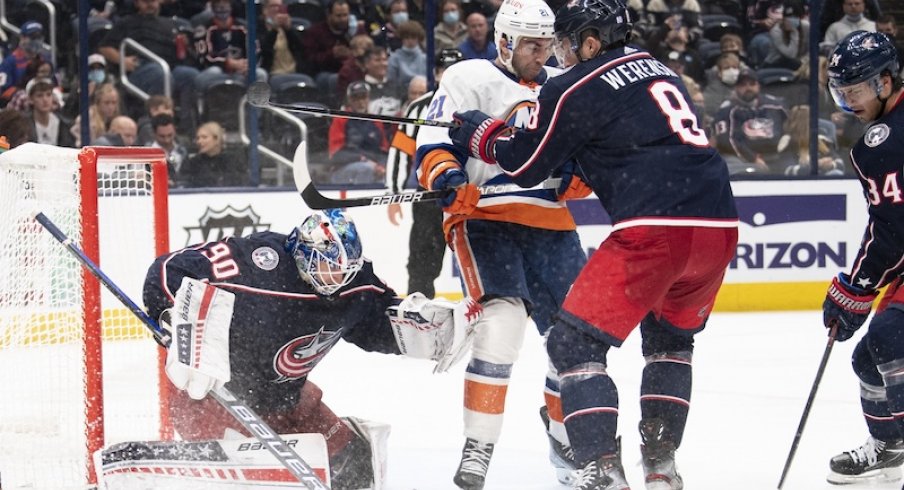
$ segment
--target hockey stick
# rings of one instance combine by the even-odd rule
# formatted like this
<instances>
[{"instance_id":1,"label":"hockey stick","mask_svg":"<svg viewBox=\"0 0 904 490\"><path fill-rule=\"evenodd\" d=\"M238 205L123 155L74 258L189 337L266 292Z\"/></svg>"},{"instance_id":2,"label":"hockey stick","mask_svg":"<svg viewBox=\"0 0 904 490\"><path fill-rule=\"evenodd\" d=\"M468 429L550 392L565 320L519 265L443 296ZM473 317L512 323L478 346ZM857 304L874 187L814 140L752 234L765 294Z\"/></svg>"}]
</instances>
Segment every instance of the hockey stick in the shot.
<instances>
[{"instance_id":1,"label":"hockey stick","mask_svg":"<svg viewBox=\"0 0 904 490\"><path fill-rule=\"evenodd\" d=\"M826 368L835 340L838 327L837 323L831 327L828 340L813 383L803 412L798 427L789 453L786 460L777 488L781 490L784 483L800 441L822 377Z\"/></svg>"},{"instance_id":2,"label":"hockey stick","mask_svg":"<svg viewBox=\"0 0 904 490\"><path fill-rule=\"evenodd\" d=\"M449 189L430 191L411 191L394 194L385 194L365 197L341 199L335 199L323 195L317 190L312 181L308 170L306 146L306 142L302 141L297 147L293 160L293 178L302 198L311 209L317 210L333 208L339 208L386 205L401 203L429 201L442 199L455 190ZM528 189L512 184L487 185L478 187L482 197L500 194L543 189L557 189L561 182L561 178L552 178L545 181L538 186Z\"/></svg>"},{"instance_id":3,"label":"hockey stick","mask_svg":"<svg viewBox=\"0 0 904 490\"><path fill-rule=\"evenodd\" d=\"M380 115L330 109L325 107L295 103L289 104L269 101L271 90L267 82L259 81L252 84L248 90L247 99L252 106L259 107L272 107L294 112L308 113L320 116L333 117L399 124L406 124L450 128L458 127L458 125L451 122Z\"/></svg>"},{"instance_id":4,"label":"hockey stick","mask_svg":"<svg viewBox=\"0 0 904 490\"><path fill-rule=\"evenodd\" d=\"M224 387L213 389L209 394L221 405L273 454L280 463L294 475L297 480L310 490L329 490L327 486L316 476L312 468L257 414ZM36 212L33 217L58 241L70 251L83 266L87 268L93 275L150 329L156 341L163 347L168 347L172 340L170 334L166 332L136 304L68 237L48 218L42 212Z\"/></svg>"}]
</instances>

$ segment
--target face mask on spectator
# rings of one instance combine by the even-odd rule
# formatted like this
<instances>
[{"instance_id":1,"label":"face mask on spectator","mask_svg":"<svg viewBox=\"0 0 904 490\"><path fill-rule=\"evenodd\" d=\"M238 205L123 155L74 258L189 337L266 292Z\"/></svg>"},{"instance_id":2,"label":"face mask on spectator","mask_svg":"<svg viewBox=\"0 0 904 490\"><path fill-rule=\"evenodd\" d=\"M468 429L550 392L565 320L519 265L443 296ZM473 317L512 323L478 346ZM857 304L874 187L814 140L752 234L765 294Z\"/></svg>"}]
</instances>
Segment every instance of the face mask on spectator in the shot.
<instances>
[{"instance_id":1,"label":"face mask on spectator","mask_svg":"<svg viewBox=\"0 0 904 490\"><path fill-rule=\"evenodd\" d=\"M43 44L41 39L27 39L22 42L22 47L25 52L31 55L39 53L41 49Z\"/></svg>"},{"instance_id":2,"label":"face mask on spectator","mask_svg":"<svg viewBox=\"0 0 904 490\"><path fill-rule=\"evenodd\" d=\"M410 47L402 46L400 49L404 52L408 54L416 54L418 51L418 46L414 46Z\"/></svg>"},{"instance_id":3,"label":"face mask on spectator","mask_svg":"<svg viewBox=\"0 0 904 490\"><path fill-rule=\"evenodd\" d=\"M391 18L392 22L396 27L405 22L408 21L409 17L407 12L397 12L392 14Z\"/></svg>"},{"instance_id":4,"label":"face mask on spectator","mask_svg":"<svg viewBox=\"0 0 904 490\"><path fill-rule=\"evenodd\" d=\"M459 11L450 11L443 14L443 22L449 25L457 24L459 21Z\"/></svg>"},{"instance_id":5,"label":"face mask on spectator","mask_svg":"<svg viewBox=\"0 0 904 490\"><path fill-rule=\"evenodd\" d=\"M737 68L728 68L721 71L720 79L724 83L731 86L735 85L737 82L740 70Z\"/></svg>"},{"instance_id":6,"label":"face mask on spectator","mask_svg":"<svg viewBox=\"0 0 904 490\"><path fill-rule=\"evenodd\" d=\"M351 14L353 15L349 15L349 34L353 35L357 32L358 26L358 21L355 15Z\"/></svg>"},{"instance_id":7,"label":"face mask on spectator","mask_svg":"<svg viewBox=\"0 0 904 490\"><path fill-rule=\"evenodd\" d=\"M99 84L103 82L106 76L106 72L102 69L94 69L89 71L88 76L89 81Z\"/></svg>"},{"instance_id":8,"label":"face mask on spectator","mask_svg":"<svg viewBox=\"0 0 904 490\"><path fill-rule=\"evenodd\" d=\"M862 19L863 15L862 13L858 13L860 14L847 15L845 16L848 21L854 23L858 22Z\"/></svg>"},{"instance_id":9,"label":"face mask on spectator","mask_svg":"<svg viewBox=\"0 0 904 490\"><path fill-rule=\"evenodd\" d=\"M800 18L796 17L786 17L786 19L789 23L792 29L797 29L800 25L801 22Z\"/></svg>"}]
</instances>

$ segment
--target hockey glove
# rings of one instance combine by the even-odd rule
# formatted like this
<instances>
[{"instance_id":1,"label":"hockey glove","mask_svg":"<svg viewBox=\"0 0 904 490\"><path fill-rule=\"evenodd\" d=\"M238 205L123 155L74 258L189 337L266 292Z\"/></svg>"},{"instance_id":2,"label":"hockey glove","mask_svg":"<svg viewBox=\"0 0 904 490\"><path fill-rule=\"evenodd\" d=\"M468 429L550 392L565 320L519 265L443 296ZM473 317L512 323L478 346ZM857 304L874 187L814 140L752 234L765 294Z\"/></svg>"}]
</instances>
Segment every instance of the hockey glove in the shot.
<instances>
[{"instance_id":1,"label":"hockey glove","mask_svg":"<svg viewBox=\"0 0 904 490\"><path fill-rule=\"evenodd\" d=\"M465 215L470 214L476 209L480 194L479 190L473 184L469 184L467 175L459 166L455 166L444 171L433 181L432 186L433 190L453 189L451 193L439 201L444 210L450 214L456 214Z\"/></svg>"},{"instance_id":2,"label":"hockey glove","mask_svg":"<svg viewBox=\"0 0 904 490\"><path fill-rule=\"evenodd\" d=\"M473 157L492 164L496 164L494 143L501 133L508 128L504 122L489 116L481 111L472 110L453 114L453 120L460 125L449 130L449 137L455 145Z\"/></svg>"},{"instance_id":3,"label":"hockey glove","mask_svg":"<svg viewBox=\"0 0 904 490\"><path fill-rule=\"evenodd\" d=\"M172 323L169 327L173 339L168 351L165 372L176 388L187 391L190 397L197 400L203 399L211 390L221 387L231 379L231 371L229 353L229 334L234 302L234 294L210 285L208 283L185 277L176 295L174 306L169 311Z\"/></svg>"},{"instance_id":4,"label":"hockey glove","mask_svg":"<svg viewBox=\"0 0 904 490\"><path fill-rule=\"evenodd\" d=\"M398 305L390 307L386 311L401 353L410 357L428 359L438 362L434 372L444 372L457 362L468 350L473 340L474 324L479 318L482 312L482 307L469 297L457 303L437 299L430 300L420 293L412 293Z\"/></svg>"},{"instance_id":5,"label":"hockey glove","mask_svg":"<svg viewBox=\"0 0 904 490\"><path fill-rule=\"evenodd\" d=\"M558 201L562 201L574 199L580 199L588 196L592 193L592 189L585 183L579 175L580 169L575 161L570 160L561 167L561 182L556 192Z\"/></svg>"},{"instance_id":6,"label":"hockey glove","mask_svg":"<svg viewBox=\"0 0 904 490\"><path fill-rule=\"evenodd\" d=\"M836 340L843 341L850 339L866 320L870 313L873 300L877 297L878 293L874 291L868 291L851 285L845 274L841 273L831 282L823 305L824 319L824 324L828 329L837 324Z\"/></svg>"}]
</instances>

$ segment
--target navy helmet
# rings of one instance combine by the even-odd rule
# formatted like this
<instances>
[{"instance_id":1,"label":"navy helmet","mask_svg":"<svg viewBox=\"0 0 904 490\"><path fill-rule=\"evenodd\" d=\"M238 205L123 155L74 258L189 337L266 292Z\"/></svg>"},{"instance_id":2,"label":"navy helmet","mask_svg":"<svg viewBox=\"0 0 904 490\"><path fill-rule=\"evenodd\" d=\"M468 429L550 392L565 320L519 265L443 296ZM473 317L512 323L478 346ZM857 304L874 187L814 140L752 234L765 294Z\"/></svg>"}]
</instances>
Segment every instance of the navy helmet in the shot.
<instances>
[{"instance_id":1,"label":"navy helmet","mask_svg":"<svg viewBox=\"0 0 904 490\"><path fill-rule=\"evenodd\" d=\"M835 47L828 60L828 87L839 108L846 111L851 111L846 102L846 93L840 88L848 87L865 82L869 82L866 88L875 91L877 97L881 91L881 75L888 72L894 81L898 79L899 63L896 49L892 40L883 33L858 30L851 33L844 37Z\"/></svg>"},{"instance_id":2,"label":"navy helmet","mask_svg":"<svg viewBox=\"0 0 904 490\"><path fill-rule=\"evenodd\" d=\"M356 227L350 217L336 208L315 212L306 218L301 225L294 229L287 238L285 248L287 252L293 256L302 279L309 283L317 292L325 296L329 296L352 281L363 265L362 247Z\"/></svg>"},{"instance_id":3,"label":"navy helmet","mask_svg":"<svg viewBox=\"0 0 904 490\"><path fill-rule=\"evenodd\" d=\"M581 43L581 34L589 29L594 30L603 45L603 50L609 49L609 46L628 42L632 29L632 24L628 10L623 0L571 0L557 11L554 28L557 39L568 37L570 41L572 50L576 52L579 48Z\"/></svg>"}]
</instances>

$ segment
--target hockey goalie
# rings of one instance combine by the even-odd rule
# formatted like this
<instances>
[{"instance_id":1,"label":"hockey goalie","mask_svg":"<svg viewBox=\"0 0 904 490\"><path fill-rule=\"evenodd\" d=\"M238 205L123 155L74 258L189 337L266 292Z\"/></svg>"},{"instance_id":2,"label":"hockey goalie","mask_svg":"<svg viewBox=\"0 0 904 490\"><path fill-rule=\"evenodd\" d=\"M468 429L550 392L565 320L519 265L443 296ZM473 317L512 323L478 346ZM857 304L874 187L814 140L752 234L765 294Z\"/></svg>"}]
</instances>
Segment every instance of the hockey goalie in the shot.
<instances>
[{"instance_id":1,"label":"hockey goalie","mask_svg":"<svg viewBox=\"0 0 904 490\"><path fill-rule=\"evenodd\" d=\"M118 489L304 488L208 393L216 387L225 386L285 439L329 487L338 490L381 489L385 473L389 426L352 417L339 417L323 403L321 390L307 379L308 374L341 338L365 350L434 360L438 371L446 370L467 351L481 307L468 298L458 303L427 299L416 292L403 300L375 275L371 263L362 256L361 242L352 219L338 210L315 211L288 235L267 231L189 247L157 258L148 271L144 289L144 302L152 316L171 332L173 340L167 355L166 374L177 389L170 404L170 417L181 441L128 442L108 447L94 455L100 488Z\"/></svg>"}]
</instances>

